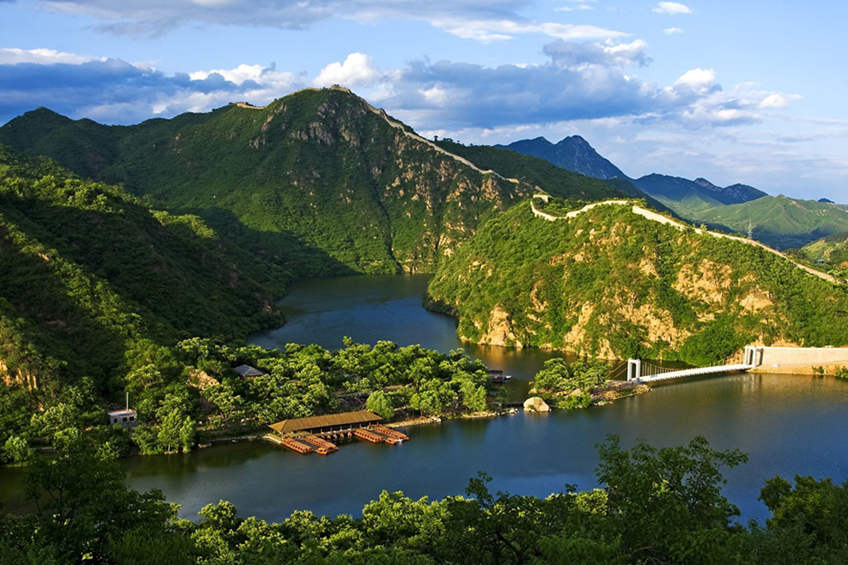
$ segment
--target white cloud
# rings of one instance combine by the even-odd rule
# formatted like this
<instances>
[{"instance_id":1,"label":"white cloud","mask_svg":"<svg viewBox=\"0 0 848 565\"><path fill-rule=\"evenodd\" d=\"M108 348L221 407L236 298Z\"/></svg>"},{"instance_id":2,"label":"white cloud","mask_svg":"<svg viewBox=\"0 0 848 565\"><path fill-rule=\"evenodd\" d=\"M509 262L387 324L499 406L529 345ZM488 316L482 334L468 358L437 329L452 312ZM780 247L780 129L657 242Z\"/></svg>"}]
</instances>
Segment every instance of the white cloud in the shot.
<instances>
[{"instance_id":1,"label":"white cloud","mask_svg":"<svg viewBox=\"0 0 848 565\"><path fill-rule=\"evenodd\" d=\"M554 9L555 12L563 12L586 11L593 10L598 0L568 0L571 2L567 5L561 6Z\"/></svg>"},{"instance_id":2,"label":"white cloud","mask_svg":"<svg viewBox=\"0 0 848 565\"><path fill-rule=\"evenodd\" d=\"M676 2L663 1L659 3L651 10L656 13L675 15L684 14L690 14L693 12L691 8L684 4Z\"/></svg>"},{"instance_id":3,"label":"white cloud","mask_svg":"<svg viewBox=\"0 0 848 565\"><path fill-rule=\"evenodd\" d=\"M373 83L381 77L381 73L374 67L369 56L360 52L349 53L343 63L335 62L326 65L312 83L316 86L329 86L336 84L351 87Z\"/></svg>"},{"instance_id":4,"label":"white cloud","mask_svg":"<svg viewBox=\"0 0 848 565\"><path fill-rule=\"evenodd\" d=\"M32 63L44 65L57 64L78 64L96 60L104 62L105 58L99 58L53 50L54 49L40 48L28 50L16 48L0 48L0 64L9 64Z\"/></svg>"},{"instance_id":5,"label":"white cloud","mask_svg":"<svg viewBox=\"0 0 848 565\"><path fill-rule=\"evenodd\" d=\"M715 86L716 82L716 72L712 69L695 68L688 71L679 77L675 82L673 86L676 90L687 89L701 93L706 91Z\"/></svg>"},{"instance_id":6,"label":"white cloud","mask_svg":"<svg viewBox=\"0 0 848 565\"><path fill-rule=\"evenodd\" d=\"M663 30L664 34L668 35L683 34L684 32L685 31L681 28L677 27L670 27Z\"/></svg>"},{"instance_id":7,"label":"white cloud","mask_svg":"<svg viewBox=\"0 0 848 565\"><path fill-rule=\"evenodd\" d=\"M441 18L430 21L433 25L453 35L463 38L486 42L511 39L518 35L527 34L541 34L564 40L585 40L615 38L627 36L627 33L591 25L581 25L550 22L534 22L511 20Z\"/></svg>"},{"instance_id":8,"label":"white cloud","mask_svg":"<svg viewBox=\"0 0 848 565\"><path fill-rule=\"evenodd\" d=\"M798 95L777 93L771 93L766 95L759 104L759 107L765 109L775 109L784 108L789 105L790 102L802 98Z\"/></svg>"},{"instance_id":9,"label":"white cloud","mask_svg":"<svg viewBox=\"0 0 848 565\"><path fill-rule=\"evenodd\" d=\"M361 21L400 19L423 21L459 37L485 42L509 39L519 34L543 34L562 39L603 39L628 35L618 31L594 26L535 21L520 15L519 11L529 4L528 0L428 0L424 2L409 0L175 0L167 1L123 0L119 3L112 0L42 0L45 5L56 10L88 16L100 22L95 28L109 33L149 36L161 35L181 26L199 24L290 29L305 29L316 22L333 18L345 18ZM591 0L578 0L575 5L589 5Z\"/></svg>"},{"instance_id":10,"label":"white cloud","mask_svg":"<svg viewBox=\"0 0 848 565\"><path fill-rule=\"evenodd\" d=\"M552 60L554 64L566 68L592 64L597 65L621 67L636 64L640 66L646 66L651 62L651 58L647 55L647 44L642 40L635 40L629 43L615 43L610 40L602 43L568 42L559 40L545 46L544 51Z\"/></svg>"}]
</instances>

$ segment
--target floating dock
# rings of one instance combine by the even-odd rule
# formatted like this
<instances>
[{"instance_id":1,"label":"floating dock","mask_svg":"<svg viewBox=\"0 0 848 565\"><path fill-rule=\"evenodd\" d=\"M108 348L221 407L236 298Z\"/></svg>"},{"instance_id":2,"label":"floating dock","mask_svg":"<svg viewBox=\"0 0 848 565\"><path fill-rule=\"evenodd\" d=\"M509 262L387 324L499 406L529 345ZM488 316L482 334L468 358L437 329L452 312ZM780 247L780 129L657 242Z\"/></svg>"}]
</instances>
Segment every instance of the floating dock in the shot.
<instances>
[{"instance_id":1,"label":"floating dock","mask_svg":"<svg viewBox=\"0 0 848 565\"><path fill-rule=\"evenodd\" d=\"M292 437L284 437L279 441L283 446L296 452L302 454L307 454L314 451L314 447L303 441L298 440Z\"/></svg>"},{"instance_id":2,"label":"floating dock","mask_svg":"<svg viewBox=\"0 0 848 565\"><path fill-rule=\"evenodd\" d=\"M269 426L276 434L267 434L266 438L293 451L302 454L317 453L325 456L338 450L338 446L333 441L356 438L373 443L384 443L395 445L411 439L406 434L379 424L381 418L372 412L364 410L360 411L287 420Z\"/></svg>"},{"instance_id":3,"label":"floating dock","mask_svg":"<svg viewBox=\"0 0 848 565\"><path fill-rule=\"evenodd\" d=\"M409 436L398 431L387 427L380 424L375 424L371 426L370 425L369 429L382 435L388 438L392 438L401 441L409 441Z\"/></svg>"},{"instance_id":4,"label":"floating dock","mask_svg":"<svg viewBox=\"0 0 848 565\"><path fill-rule=\"evenodd\" d=\"M308 435L303 437L303 441L315 446L315 452L322 455L326 455L333 452L338 451L338 447L333 443L314 435Z\"/></svg>"},{"instance_id":5,"label":"floating dock","mask_svg":"<svg viewBox=\"0 0 848 565\"><path fill-rule=\"evenodd\" d=\"M381 443L385 442L387 438L385 436L364 428L358 428L353 431L355 437L373 443Z\"/></svg>"}]
</instances>

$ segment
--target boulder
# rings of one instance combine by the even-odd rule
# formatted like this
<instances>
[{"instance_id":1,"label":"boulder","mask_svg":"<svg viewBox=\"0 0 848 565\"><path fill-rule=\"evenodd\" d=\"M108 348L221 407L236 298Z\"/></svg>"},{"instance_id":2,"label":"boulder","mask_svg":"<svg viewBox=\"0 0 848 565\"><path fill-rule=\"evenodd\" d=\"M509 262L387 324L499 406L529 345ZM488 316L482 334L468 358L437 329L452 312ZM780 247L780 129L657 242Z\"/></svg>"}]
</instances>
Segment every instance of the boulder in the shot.
<instances>
[{"instance_id":1,"label":"boulder","mask_svg":"<svg viewBox=\"0 0 848 565\"><path fill-rule=\"evenodd\" d=\"M523 407L525 412L529 412L546 413L550 411L549 405L540 397L535 396L529 398L524 402Z\"/></svg>"}]
</instances>

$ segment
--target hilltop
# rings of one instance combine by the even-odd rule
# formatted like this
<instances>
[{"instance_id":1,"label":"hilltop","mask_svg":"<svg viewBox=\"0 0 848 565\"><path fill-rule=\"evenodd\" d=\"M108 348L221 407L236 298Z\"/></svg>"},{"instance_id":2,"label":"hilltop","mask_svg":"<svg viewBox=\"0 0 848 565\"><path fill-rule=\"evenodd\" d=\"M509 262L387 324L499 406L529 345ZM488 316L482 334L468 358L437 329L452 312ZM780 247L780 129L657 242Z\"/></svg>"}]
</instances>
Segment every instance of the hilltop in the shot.
<instances>
[{"instance_id":1,"label":"hilltop","mask_svg":"<svg viewBox=\"0 0 848 565\"><path fill-rule=\"evenodd\" d=\"M465 340L511 346L538 346L609 358L635 356L677 358L694 363L709 363L731 355L747 343L792 343L806 345L842 345L848 343L848 326L844 317L848 307L848 290L813 276L781 256L757 246L680 227L652 212L639 216L628 206L611 204L588 207L568 220L550 221L534 216L533 206L540 206L546 214L561 216L570 209L570 204L554 201L546 205L538 200L524 203L487 222L474 237L443 263L427 289L433 305L459 317L458 334Z\"/></svg>"},{"instance_id":2,"label":"hilltop","mask_svg":"<svg viewBox=\"0 0 848 565\"><path fill-rule=\"evenodd\" d=\"M474 232L481 221L536 191L533 185L481 167L415 134L412 129L373 107L344 88L305 89L260 107L231 104L208 113L180 115L170 120L154 119L129 127L106 126L87 120L74 121L44 109L29 112L0 128L0 140L31 154L50 156L80 175L123 186L173 212L196 214L215 230L300 276L322 276L353 272L377 273L432 272L440 260ZM621 194L614 187L577 179L553 194L597 199Z\"/></svg>"}]
</instances>

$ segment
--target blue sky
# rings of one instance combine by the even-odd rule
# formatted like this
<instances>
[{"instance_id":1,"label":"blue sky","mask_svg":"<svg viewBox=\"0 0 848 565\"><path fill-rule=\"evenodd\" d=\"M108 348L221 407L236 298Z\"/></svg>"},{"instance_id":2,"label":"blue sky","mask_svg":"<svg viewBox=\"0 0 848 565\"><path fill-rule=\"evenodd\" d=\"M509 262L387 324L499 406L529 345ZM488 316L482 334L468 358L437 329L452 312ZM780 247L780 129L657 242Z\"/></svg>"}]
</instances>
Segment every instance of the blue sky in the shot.
<instances>
[{"instance_id":1,"label":"blue sky","mask_svg":"<svg viewBox=\"0 0 848 565\"><path fill-rule=\"evenodd\" d=\"M774 194L848 201L848 114L844 100L848 77L843 68L847 50L841 38L848 7L840 2L739 1L681 2L581 0L124 0L0 1L0 124L40 104L75 118L87 117L106 123L133 123L152 117L207 110L239 99L261 104L305 86L343 84L427 135L449 136L467 143L504 143L541 134L554 141L577 132L631 176L659 172L689 177L703 176L720 185L747 182Z\"/></svg>"}]
</instances>

